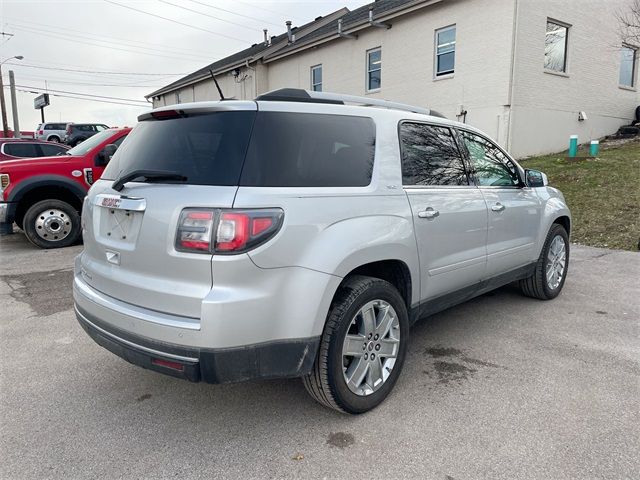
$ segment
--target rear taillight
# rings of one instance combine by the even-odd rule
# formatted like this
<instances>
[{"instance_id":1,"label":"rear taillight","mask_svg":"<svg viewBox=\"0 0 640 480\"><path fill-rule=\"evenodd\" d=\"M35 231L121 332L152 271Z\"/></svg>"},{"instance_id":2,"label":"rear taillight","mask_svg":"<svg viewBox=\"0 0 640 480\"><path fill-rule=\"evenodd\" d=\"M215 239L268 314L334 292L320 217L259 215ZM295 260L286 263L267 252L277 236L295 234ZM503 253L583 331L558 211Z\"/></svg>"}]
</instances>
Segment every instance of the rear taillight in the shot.
<instances>
[{"instance_id":1,"label":"rear taillight","mask_svg":"<svg viewBox=\"0 0 640 480\"><path fill-rule=\"evenodd\" d=\"M180 251L201 252L210 252L212 234L213 230L214 216L214 212L207 210L186 209L182 211L179 221L176 242L176 249Z\"/></svg>"},{"instance_id":2,"label":"rear taillight","mask_svg":"<svg viewBox=\"0 0 640 480\"><path fill-rule=\"evenodd\" d=\"M222 210L203 210L190 208L184 210L181 214L178 226L175 246L177 251L200 253L233 254L245 252L262 244L274 236L280 228L285 213L280 209Z\"/></svg>"},{"instance_id":3,"label":"rear taillight","mask_svg":"<svg viewBox=\"0 0 640 480\"><path fill-rule=\"evenodd\" d=\"M39 130L38 133L39 135L43 135L44 133L44 131L43 130Z\"/></svg>"}]
</instances>

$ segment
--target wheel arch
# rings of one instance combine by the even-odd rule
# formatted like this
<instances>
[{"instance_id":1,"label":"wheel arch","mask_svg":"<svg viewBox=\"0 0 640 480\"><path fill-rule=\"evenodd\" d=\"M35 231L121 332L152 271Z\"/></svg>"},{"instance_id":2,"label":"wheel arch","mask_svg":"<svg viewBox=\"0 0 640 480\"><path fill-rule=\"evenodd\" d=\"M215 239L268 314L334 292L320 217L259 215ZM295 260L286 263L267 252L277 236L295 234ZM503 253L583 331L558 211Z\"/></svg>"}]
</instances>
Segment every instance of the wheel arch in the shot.
<instances>
[{"instance_id":1,"label":"wheel arch","mask_svg":"<svg viewBox=\"0 0 640 480\"><path fill-rule=\"evenodd\" d=\"M339 288L352 277L356 275L367 276L384 280L392 284L398 291L404 300L408 311L411 311L412 301L412 294L413 284L409 267L404 261L396 259L374 261L355 268L346 275L341 283Z\"/></svg>"},{"instance_id":2,"label":"wheel arch","mask_svg":"<svg viewBox=\"0 0 640 480\"><path fill-rule=\"evenodd\" d=\"M54 199L63 201L68 203L80 213L82 208L82 203L86 192L79 186L73 182L63 177L51 176L40 176L25 180L13 190L11 196L8 200L17 204L15 220L21 226L25 214L32 204L47 199Z\"/></svg>"}]
</instances>

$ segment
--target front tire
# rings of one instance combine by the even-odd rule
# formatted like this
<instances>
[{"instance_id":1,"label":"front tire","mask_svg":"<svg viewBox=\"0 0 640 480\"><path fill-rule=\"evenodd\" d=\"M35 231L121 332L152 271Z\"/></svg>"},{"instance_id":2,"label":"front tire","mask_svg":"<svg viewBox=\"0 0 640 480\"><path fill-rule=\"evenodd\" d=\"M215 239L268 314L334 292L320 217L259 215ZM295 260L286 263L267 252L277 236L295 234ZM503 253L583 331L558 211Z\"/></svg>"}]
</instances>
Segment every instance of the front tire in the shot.
<instances>
[{"instance_id":1,"label":"front tire","mask_svg":"<svg viewBox=\"0 0 640 480\"><path fill-rule=\"evenodd\" d=\"M312 372L303 378L304 385L311 396L321 404L344 413L361 414L378 406L392 390L401 372L406 354L409 331L407 308L403 299L395 287L385 280L361 276L352 276L338 291L332 303Z\"/></svg>"},{"instance_id":2,"label":"front tire","mask_svg":"<svg viewBox=\"0 0 640 480\"><path fill-rule=\"evenodd\" d=\"M79 239L81 234L80 217L74 207L63 201L52 199L48 199L36 203L27 210L23 220L23 228L28 239L35 245L46 249L66 247L72 245Z\"/></svg>"},{"instance_id":3,"label":"front tire","mask_svg":"<svg viewBox=\"0 0 640 480\"><path fill-rule=\"evenodd\" d=\"M549 300L558 296L562 289L568 272L570 248L569 237L564 227L559 224L553 224L548 233L541 253L536 265L534 272L530 277L520 280L519 285L523 293L527 296L544 300Z\"/></svg>"}]
</instances>

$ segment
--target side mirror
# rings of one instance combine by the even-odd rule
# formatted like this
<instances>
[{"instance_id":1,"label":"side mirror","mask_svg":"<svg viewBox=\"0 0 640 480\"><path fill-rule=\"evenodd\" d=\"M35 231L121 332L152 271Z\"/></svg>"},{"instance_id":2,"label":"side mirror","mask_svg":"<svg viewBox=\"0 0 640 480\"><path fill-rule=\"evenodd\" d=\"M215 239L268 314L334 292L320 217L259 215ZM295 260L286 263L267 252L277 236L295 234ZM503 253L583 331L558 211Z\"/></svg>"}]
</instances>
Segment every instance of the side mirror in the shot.
<instances>
[{"instance_id":1,"label":"side mirror","mask_svg":"<svg viewBox=\"0 0 640 480\"><path fill-rule=\"evenodd\" d=\"M115 153L118 147L117 145L113 144L108 144L96 155L96 166L103 166L108 164L111 158Z\"/></svg>"},{"instance_id":2,"label":"side mirror","mask_svg":"<svg viewBox=\"0 0 640 480\"><path fill-rule=\"evenodd\" d=\"M547 186L548 182L547 176L543 172L535 170L529 169L525 169L525 173L526 183L527 186L533 188Z\"/></svg>"}]
</instances>

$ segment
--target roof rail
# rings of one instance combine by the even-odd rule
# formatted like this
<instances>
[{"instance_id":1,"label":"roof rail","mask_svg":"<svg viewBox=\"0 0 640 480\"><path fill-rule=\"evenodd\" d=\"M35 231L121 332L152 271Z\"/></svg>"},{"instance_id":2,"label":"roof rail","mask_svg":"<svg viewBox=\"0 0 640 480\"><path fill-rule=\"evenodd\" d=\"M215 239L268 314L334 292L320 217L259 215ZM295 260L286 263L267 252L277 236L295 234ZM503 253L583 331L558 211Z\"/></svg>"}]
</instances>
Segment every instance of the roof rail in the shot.
<instances>
[{"instance_id":1,"label":"roof rail","mask_svg":"<svg viewBox=\"0 0 640 480\"><path fill-rule=\"evenodd\" d=\"M429 109L385 100L357 96L324 92L309 91L302 89L288 88L284 88L265 93L257 97L255 101L276 101L317 103L340 104L356 104L364 106L373 106L422 114L445 118L441 113Z\"/></svg>"}]
</instances>

